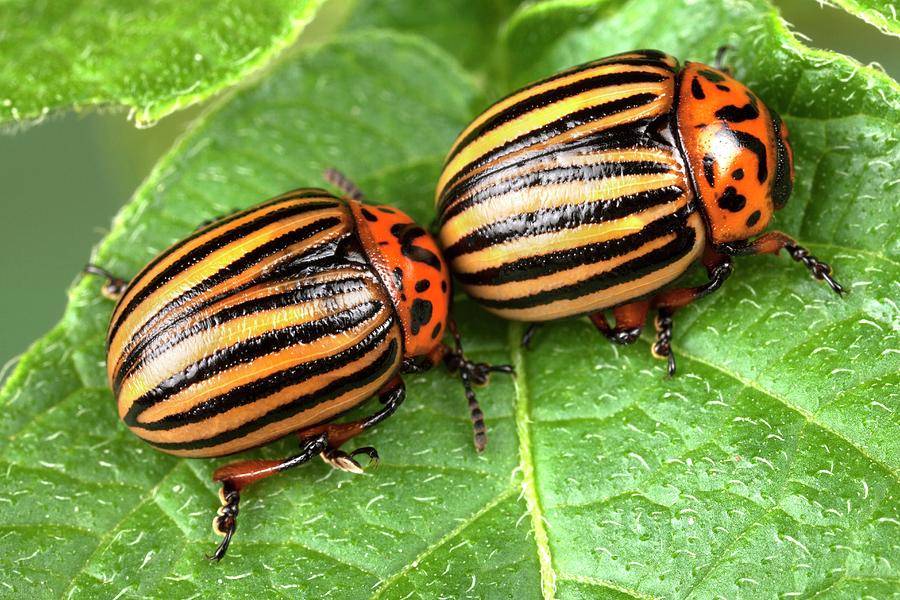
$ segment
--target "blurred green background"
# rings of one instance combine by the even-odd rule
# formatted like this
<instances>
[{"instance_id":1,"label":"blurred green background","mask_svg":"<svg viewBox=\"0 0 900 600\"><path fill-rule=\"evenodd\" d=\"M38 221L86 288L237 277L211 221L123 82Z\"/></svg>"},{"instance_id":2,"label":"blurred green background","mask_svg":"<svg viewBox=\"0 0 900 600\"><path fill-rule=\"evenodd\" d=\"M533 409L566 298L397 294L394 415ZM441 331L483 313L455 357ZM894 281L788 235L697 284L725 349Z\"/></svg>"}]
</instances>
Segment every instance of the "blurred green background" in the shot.
<instances>
[{"instance_id":1,"label":"blurred green background","mask_svg":"<svg viewBox=\"0 0 900 600\"><path fill-rule=\"evenodd\" d=\"M2 332L0 339L0 367L8 365L34 341L52 327L62 314L68 288L90 257L92 247L104 236L114 214L128 199L158 159L201 112L202 107L178 113L150 129L136 130L121 112L59 115L25 130L0 133L0 180L3 186L3 218L0 222L0 309ZM895 79L900 78L900 40L884 35L859 20L836 9L821 6L814 0L777 0L784 18L794 25L795 30L809 38L808 44L844 52L864 63L877 62ZM304 38L314 36L317 28L311 28ZM0 369L0 379L10 370Z\"/></svg>"}]
</instances>

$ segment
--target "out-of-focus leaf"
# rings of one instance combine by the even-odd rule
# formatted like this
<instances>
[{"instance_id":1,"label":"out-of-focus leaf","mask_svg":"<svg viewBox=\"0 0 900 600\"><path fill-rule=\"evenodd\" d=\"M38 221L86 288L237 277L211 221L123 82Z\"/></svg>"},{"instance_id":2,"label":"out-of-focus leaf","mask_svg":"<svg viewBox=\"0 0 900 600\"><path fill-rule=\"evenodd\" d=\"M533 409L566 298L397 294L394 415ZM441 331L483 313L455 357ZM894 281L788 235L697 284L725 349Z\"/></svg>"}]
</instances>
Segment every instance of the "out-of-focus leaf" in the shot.
<instances>
[{"instance_id":1,"label":"out-of-focus leaf","mask_svg":"<svg viewBox=\"0 0 900 600\"><path fill-rule=\"evenodd\" d=\"M143 1L90 0L86 2L9 0L0 11L0 124L35 121L54 111L94 106L127 107L138 125L146 126L177 110L199 102L236 83L271 61L279 51L294 42L322 0L230 0L226 2L161 0Z\"/></svg>"}]
</instances>

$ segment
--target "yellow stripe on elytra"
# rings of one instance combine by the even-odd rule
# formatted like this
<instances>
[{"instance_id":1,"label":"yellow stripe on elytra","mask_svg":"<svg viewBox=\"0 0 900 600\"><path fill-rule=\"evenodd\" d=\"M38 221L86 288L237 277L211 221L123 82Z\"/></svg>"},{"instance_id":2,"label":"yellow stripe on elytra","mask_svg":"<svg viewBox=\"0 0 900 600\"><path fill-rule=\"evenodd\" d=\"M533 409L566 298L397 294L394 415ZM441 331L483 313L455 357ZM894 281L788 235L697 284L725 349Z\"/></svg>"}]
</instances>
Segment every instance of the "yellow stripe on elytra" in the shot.
<instances>
[{"instance_id":1,"label":"yellow stripe on elytra","mask_svg":"<svg viewBox=\"0 0 900 600\"><path fill-rule=\"evenodd\" d=\"M649 103L619 112L595 121L590 121L528 147L522 148L496 158L476 168L472 169L453 184L455 186L489 172L500 166L507 166L513 164L526 154L535 154L568 143L574 142L607 129L642 119L653 118L668 111L671 105L671 96L661 95ZM445 169L440 179L446 183L456 175Z\"/></svg>"},{"instance_id":2,"label":"yellow stripe on elytra","mask_svg":"<svg viewBox=\"0 0 900 600\"><path fill-rule=\"evenodd\" d=\"M578 111L614 101L640 93L664 94L670 86L667 81L657 83L638 83L596 88L564 99L549 105L533 110L486 133L461 149L446 165L438 182L437 189L442 190L450 179L461 169L496 148L518 137ZM599 120L597 122L615 122L621 112Z\"/></svg>"},{"instance_id":3,"label":"yellow stripe on elytra","mask_svg":"<svg viewBox=\"0 0 900 600\"><path fill-rule=\"evenodd\" d=\"M625 66L614 63L607 63L594 66L590 66L578 71L557 77L543 83L536 84L499 101L484 111L470 123L456 139L448 155L452 155L460 143L472 132L494 116L513 106L534 96L579 82L583 80L603 75L626 72L639 72L656 73L662 76L671 76L670 71L652 66Z\"/></svg>"},{"instance_id":4,"label":"yellow stripe on elytra","mask_svg":"<svg viewBox=\"0 0 900 600\"><path fill-rule=\"evenodd\" d=\"M166 283L156 289L146 298L127 316L110 343L109 356L117 356L126 350L125 345L134 332L150 319L157 310L225 267L255 249L293 230L299 229L325 217L333 216L349 218L344 212L334 209L327 212L319 211L284 219L260 228L217 250L196 265L189 266Z\"/></svg>"},{"instance_id":5,"label":"yellow stripe on elytra","mask_svg":"<svg viewBox=\"0 0 900 600\"><path fill-rule=\"evenodd\" d=\"M467 235L478 229L517 215L566 206L580 206L590 202L607 202L626 196L683 184L684 180L680 173L669 172L659 174L631 175L595 180L537 186L503 194L492 198L484 204L474 206L459 214L443 225L440 232L441 242L444 248L449 248Z\"/></svg>"},{"instance_id":6,"label":"yellow stripe on elytra","mask_svg":"<svg viewBox=\"0 0 900 600\"><path fill-rule=\"evenodd\" d=\"M561 300L526 309L484 307L485 309L506 319L526 321L547 321L580 314L589 314L633 299L649 293L675 280L686 271L688 267L702 255L706 237L703 221L698 213L693 213L689 218L688 224L696 233L695 243L689 252L677 260L642 277L569 300ZM484 290L487 286L475 286L470 293L477 299L475 290ZM529 280L526 284L531 284L533 280ZM529 295L525 293L518 297Z\"/></svg>"},{"instance_id":7,"label":"yellow stripe on elytra","mask_svg":"<svg viewBox=\"0 0 900 600\"><path fill-rule=\"evenodd\" d=\"M297 326L330 316L342 309L336 303L342 304L345 309L365 303L371 299L371 293L367 290L359 290L335 297L336 302L327 307L320 299L253 313L233 319L212 328L208 328L182 341L143 365L125 380L119 393L120 410L154 388L161 382L197 363L217 349L225 349L273 330L293 326ZM141 421L154 420L153 410L178 410L178 403L170 399L142 413ZM311 344L308 350L310 360L317 358ZM196 397L199 393L195 388L190 395Z\"/></svg>"},{"instance_id":8,"label":"yellow stripe on elytra","mask_svg":"<svg viewBox=\"0 0 900 600\"><path fill-rule=\"evenodd\" d=\"M683 194L677 201L655 206L619 219L515 239L474 252L461 255L453 260L454 270L458 273L472 273L514 262L523 259L561 251L591 244L601 243L639 233L651 222L672 214L687 204L687 198Z\"/></svg>"}]
</instances>

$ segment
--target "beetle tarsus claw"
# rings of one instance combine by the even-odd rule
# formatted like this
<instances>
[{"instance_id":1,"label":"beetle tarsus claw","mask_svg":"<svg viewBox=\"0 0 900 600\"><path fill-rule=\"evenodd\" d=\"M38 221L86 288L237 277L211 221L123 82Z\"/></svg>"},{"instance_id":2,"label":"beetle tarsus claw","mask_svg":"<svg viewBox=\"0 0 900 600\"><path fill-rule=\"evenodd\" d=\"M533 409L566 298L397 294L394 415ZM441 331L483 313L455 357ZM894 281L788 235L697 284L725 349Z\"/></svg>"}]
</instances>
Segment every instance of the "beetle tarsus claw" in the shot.
<instances>
[{"instance_id":1,"label":"beetle tarsus claw","mask_svg":"<svg viewBox=\"0 0 900 600\"><path fill-rule=\"evenodd\" d=\"M206 555L206 558L218 562L225 556L236 529L240 498L239 492L225 484L220 491L220 497L222 504L218 510L217 515L213 520L213 529L219 535L224 536L215 551L212 555Z\"/></svg>"},{"instance_id":2,"label":"beetle tarsus claw","mask_svg":"<svg viewBox=\"0 0 900 600\"><path fill-rule=\"evenodd\" d=\"M810 272L815 279L826 282L833 291L840 296L844 296L845 290L843 286L832 277L832 267L827 263L810 254L807 249L802 246L796 245L785 245L784 247L794 261L801 262Z\"/></svg>"},{"instance_id":3,"label":"beetle tarsus claw","mask_svg":"<svg viewBox=\"0 0 900 600\"><path fill-rule=\"evenodd\" d=\"M670 377L674 376L676 369L676 361L671 346L673 327L672 311L667 309L659 309L655 322L655 327L657 331L657 336L656 341L651 349L653 356L667 361L667 375Z\"/></svg>"},{"instance_id":4,"label":"beetle tarsus claw","mask_svg":"<svg viewBox=\"0 0 900 600\"><path fill-rule=\"evenodd\" d=\"M364 468L354 457L361 454L366 454L369 458L369 462L368 466L373 467L377 465L379 461L379 456L377 450L372 447L361 447L348 453L336 448L330 448L323 451L320 455L324 462L336 469L356 474L360 474L364 473Z\"/></svg>"}]
</instances>

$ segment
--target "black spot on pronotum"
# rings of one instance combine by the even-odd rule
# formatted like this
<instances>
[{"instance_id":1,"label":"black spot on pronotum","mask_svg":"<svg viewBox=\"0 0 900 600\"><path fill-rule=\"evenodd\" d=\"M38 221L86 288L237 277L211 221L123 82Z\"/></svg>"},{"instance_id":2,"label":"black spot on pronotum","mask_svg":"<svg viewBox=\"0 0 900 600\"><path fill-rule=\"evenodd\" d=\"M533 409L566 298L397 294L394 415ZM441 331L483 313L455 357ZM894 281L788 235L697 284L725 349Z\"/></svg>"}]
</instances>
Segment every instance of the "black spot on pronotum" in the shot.
<instances>
[{"instance_id":1,"label":"black spot on pronotum","mask_svg":"<svg viewBox=\"0 0 900 600\"><path fill-rule=\"evenodd\" d=\"M733 105L728 105L716 111L715 115L717 118L727 122L736 123L758 118L760 114L757 108L751 104L747 104L741 107Z\"/></svg>"},{"instance_id":2,"label":"black spot on pronotum","mask_svg":"<svg viewBox=\"0 0 900 600\"><path fill-rule=\"evenodd\" d=\"M768 177L767 154L765 145L756 137L745 132L730 130L735 137L740 145L746 148L752 152L757 156L758 165L757 178L760 183L764 182Z\"/></svg>"},{"instance_id":3,"label":"black spot on pronotum","mask_svg":"<svg viewBox=\"0 0 900 600\"><path fill-rule=\"evenodd\" d=\"M747 227L752 227L757 224L757 223L761 217L761 212L758 210L756 210L748 217L746 223Z\"/></svg>"},{"instance_id":4,"label":"black spot on pronotum","mask_svg":"<svg viewBox=\"0 0 900 600\"><path fill-rule=\"evenodd\" d=\"M438 336L441 330L442 326L442 322L438 322L435 326L432 331L431 336L432 339L436 339Z\"/></svg>"},{"instance_id":5,"label":"black spot on pronotum","mask_svg":"<svg viewBox=\"0 0 900 600\"><path fill-rule=\"evenodd\" d=\"M732 186L728 186L722 195L718 198L717 203L720 208L733 212L740 212L746 205L746 198L742 195L738 194L736 189Z\"/></svg>"},{"instance_id":6,"label":"black spot on pronotum","mask_svg":"<svg viewBox=\"0 0 900 600\"><path fill-rule=\"evenodd\" d=\"M717 89L718 89L722 91L729 92L731 91L729 87L725 85L721 84L718 84L716 85Z\"/></svg>"},{"instance_id":7,"label":"black spot on pronotum","mask_svg":"<svg viewBox=\"0 0 900 600\"><path fill-rule=\"evenodd\" d=\"M448 285L447 287L447 282L442 280L441 283L441 288L442 292L446 293L447 291Z\"/></svg>"},{"instance_id":8,"label":"black spot on pronotum","mask_svg":"<svg viewBox=\"0 0 900 600\"><path fill-rule=\"evenodd\" d=\"M423 279L416 282L415 287L416 292L420 293L424 292L429 289L430 285L430 281L426 279Z\"/></svg>"},{"instance_id":9,"label":"black spot on pronotum","mask_svg":"<svg viewBox=\"0 0 900 600\"><path fill-rule=\"evenodd\" d=\"M726 78L722 75L713 71L707 70L699 70L698 74L702 76L706 79L714 83L720 83Z\"/></svg>"},{"instance_id":10,"label":"black spot on pronotum","mask_svg":"<svg viewBox=\"0 0 900 600\"><path fill-rule=\"evenodd\" d=\"M396 214L395 210L389 207L379 206L380 207L376 207L378 211L388 214Z\"/></svg>"},{"instance_id":11,"label":"black spot on pronotum","mask_svg":"<svg viewBox=\"0 0 900 600\"><path fill-rule=\"evenodd\" d=\"M433 309L432 302L416 298L413 302L411 310L411 331L413 335L417 335L422 327L431 321Z\"/></svg>"},{"instance_id":12,"label":"black spot on pronotum","mask_svg":"<svg viewBox=\"0 0 900 600\"><path fill-rule=\"evenodd\" d=\"M696 99L704 99L705 97L703 90L698 78L692 78L691 86L691 90L692 96Z\"/></svg>"},{"instance_id":13,"label":"black spot on pronotum","mask_svg":"<svg viewBox=\"0 0 900 600\"><path fill-rule=\"evenodd\" d=\"M414 223L400 224L399 223L392 226L390 231L398 240L401 246L401 254L414 261L427 264L437 270L441 269L440 259L432 252L426 248L413 245L414 240L427 235L424 229Z\"/></svg>"},{"instance_id":14,"label":"black spot on pronotum","mask_svg":"<svg viewBox=\"0 0 900 600\"><path fill-rule=\"evenodd\" d=\"M361 212L365 219L370 222L378 222L378 217L366 208L361 208Z\"/></svg>"},{"instance_id":15,"label":"black spot on pronotum","mask_svg":"<svg viewBox=\"0 0 900 600\"><path fill-rule=\"evenodd\" d=\"M394 267L393 271L392 271L396 286L398 290L402 291L403 287L403 270L399 267Z\"/></svg>"},{"instance_id":16,"label":"black spot on pronotum","mask_svg":"<svg viewBox=\"0 0 900 600\"><path fill-rule=\"evenodd\" d=\"M715 158L709 154L705 154L702 160L704 175L708 183L711 187L715 187L715 176L714 172Z\"/></svg>"},{"instance_id":17,"label":"black spot on pronotum","mask_svg":"<svg viewBox=\"0 0 900 600\"><path fill-rule=\"evenodd\" d=\"M742 168L739 168L732 172L732 176L735 180L739 180L743 179L744 175L744 172Z\"/></svg>"}]
</instances>

